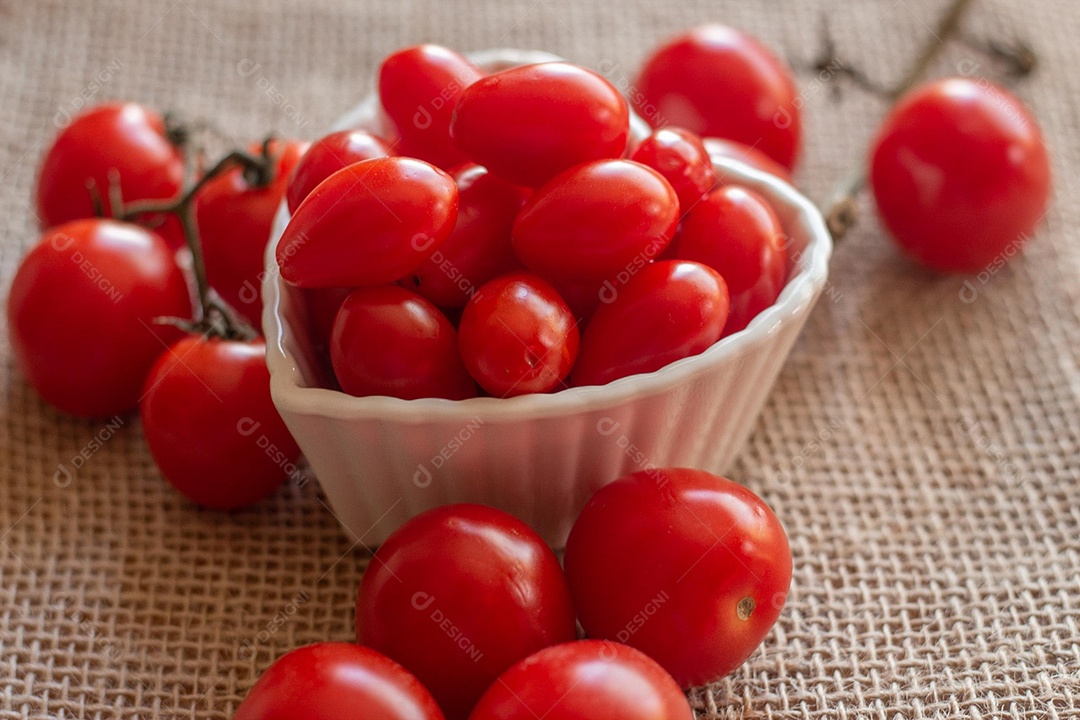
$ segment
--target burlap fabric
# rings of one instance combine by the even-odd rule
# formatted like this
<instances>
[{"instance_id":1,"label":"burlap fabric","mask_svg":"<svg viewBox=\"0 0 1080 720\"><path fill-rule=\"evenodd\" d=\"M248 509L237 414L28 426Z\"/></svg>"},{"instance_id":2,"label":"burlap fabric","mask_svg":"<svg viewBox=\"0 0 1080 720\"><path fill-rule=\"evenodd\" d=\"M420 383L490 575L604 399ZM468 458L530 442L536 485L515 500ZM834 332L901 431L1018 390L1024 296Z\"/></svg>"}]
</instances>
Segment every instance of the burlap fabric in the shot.
<instances>
[{"instance_id":1,"label":"burlap fabric","mask_svg":"<svg viewBox=\"0 0 1080 720\"><path fill-rule=\"evenodd\" d=\"M966 23L973 38L1028 39L1041 55L1041 69L1017 90L1041 117L1055 161L1057 197L1037 238L1020 259L965 288L962 279L930 276L905 261L884 241L871 213L834 255L831 285L791 358L733 475L763 495L787 525L796 561L791 602L762 648L729 679L691 695L701 717L866 718L1080 718L1080 251L1076 194L1080 155L1080 6L1070 0L1029 2L982 1ZM311 641L352 637L352 603L366 555L336 524L314 484L286 489L252 510L228 516L198 511L179 498L155 473L134 417L109 425L71 420L43 405L12 369L7 344L0 343L0 718L228 718L260 671L285 650ZM878 81L894 81L942 8L939 0L672 3L655 0L501 0L497 2L206 0L64 2L0 0L0 269L5 293L20 257L37 235L29 204L35 162L57 119L89 100L128 98L210 119L234 143L260 137L268 130L313 136L366 91L379 58L399 45L428 39L464 49L507 46L547 49L628 76L650 45L669 32L709 19L749 28L796 62L808 62L818 50L826 17L844 57ZM839 97L804 70L809 139L799 182L817 200L858 160L883 108L881 101L850 88ZM994 61L960 44L945 54L935 73L997 72Z\"/></svg>"}]
</instances>

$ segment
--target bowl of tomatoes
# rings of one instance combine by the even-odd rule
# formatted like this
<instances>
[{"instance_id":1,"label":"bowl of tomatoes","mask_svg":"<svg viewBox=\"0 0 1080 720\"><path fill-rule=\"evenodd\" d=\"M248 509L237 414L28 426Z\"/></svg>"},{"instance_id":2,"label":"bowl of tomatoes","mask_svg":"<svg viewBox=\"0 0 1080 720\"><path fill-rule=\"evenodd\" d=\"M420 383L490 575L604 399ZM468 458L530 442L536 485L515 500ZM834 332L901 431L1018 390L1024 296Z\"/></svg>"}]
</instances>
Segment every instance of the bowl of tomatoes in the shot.
<instances>
[{"instance_id":1,"label":"bowl of tomatoes","mask_svg":"<svg viewBox=\"0 0 1080 720\"><path fill-rule=\"evenodd\" d=\"M421 269L377 288L339 289L352 277L396 274L377 254L319 257L320 226L384 181L411 177L408 194L422 181L435 188L426 199L385 195L369 202L369 218L348 232L375 234L405 214L419 203L425 208L423 231L413 233L413 250L422 250L442 231L438 190L447 180L413 160L368 160L364 176L347 177L347 168L318 183L309 196L280 207L266 253L263 325L273 401L307 458L341 524L366 545L378 544L410 518L433 507L465 502L494 506L521 518L553 546L562 546L582 506L601 487L626 473L676 465L723 473L748 437L774 381L825 284L832 242L818 209L785 180L714 150L708 157L710 181L724 190L713 205L671 215L668 240L680 219L681 247L693 250L690 234L698 215L705 241L715 216L743 212L744 194L766 203L777 224L783 260L777 292L766 307L743 313L742 327L730 327L740 303L724 289L722 327L706 346L672 355L668 346L686 339L667 336L655 319L704 314L717 275L670 257L663 249L640 251L598 289L599 301L584 311L572 299L579 275L547 282L513 267L468 295L464 309L448 309L429 323L440 338L406 347L377 319L399 296L420 289ZM592 222L591 211L564 205L587 190L617 205L661 176L623 158L590 162L572 178L529 177L530 170L508 163L503 172L522 185L541 183L514 218L515 251L529 269L580 267L605 260L558 241ZM493 347L505 326L519 341L531 328L491 320L492 309L526 294L548 325L567 318L560 344L546 344L542 332L522 343L532 375L507 389L490 370L514 364ZM379 354L382 364L408 373L444 351L446 333L457 333L452 358L427 374L414 395L372 384L363 371L375 360L355 354ZM466 56L483 74L515 69L568 74L553 55L515 50L492 50ZM335 132L362 131L378 137L395 137L395 128L379 95L374 93L338 120ZM653 129L629 111L623 157L638 158L664 148L646 147ZM610 226L659 224L656 203L642 203L606 220ZM428 109L408 104L417 125L438 121L438 103ZM534 385L555 362L569 353L577 357L545 385ZM468 167L454 171L464 206L468 172ZM651 297L666 297L660 308L640 300L651 282ZM313 309L329 299L332 310L324 322ZM482 111L488 119L502 111L493 100ZM475 382L461 390L461 364ZM426 300L411 300L412 322ZM331 195L335 182L349 191ZM498 168L498 155L484 163ZM534 115L559 104L545 103ZM530 77L527 89L543 80Z\"/></svg>"}]
</instances>

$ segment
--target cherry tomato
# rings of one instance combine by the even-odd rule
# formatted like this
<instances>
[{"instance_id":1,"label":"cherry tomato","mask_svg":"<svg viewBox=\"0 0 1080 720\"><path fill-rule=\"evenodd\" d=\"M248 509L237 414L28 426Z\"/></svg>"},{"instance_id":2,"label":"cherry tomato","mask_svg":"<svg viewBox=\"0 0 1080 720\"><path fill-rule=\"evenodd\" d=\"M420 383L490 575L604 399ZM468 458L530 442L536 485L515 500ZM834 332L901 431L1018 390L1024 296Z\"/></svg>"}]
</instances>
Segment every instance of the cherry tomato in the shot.
<instances>
[{"instance_id":1,"label":"cherry tomato","mask_svg":"<svg viewBox=\"0 0 1080 720\"><path fill-rule=\"evenodd\" d=\"M428 44L403 49L387 57L382 64L379 75L379 92L382 106L396 127L401 139L400 153L422 159L440 167L448 169L465 161L466 157L450 138L451 116L465 89L484 76L484 72L463 56L446 48Z\"/></svg>"},{"instance_id":2,"label":"cherry tomato","mask_svg":"<svg viewBox=\"0 0 1080 720\"><path fill-rule=\"evenodd\" d=\"M562 385L575 361L579 345L579 333L574 315L555 289L539 277L526 273L514 273L502 276L484 285L465 307L459 328L459 347L467 370L486 392L498 397L547 392Z\"/></svg>"},{"instance_id":3,"label":"cherry tomato","mask_svg":"<svg viewBox=\"0 0 1080 720\"><path fill-rule=\"evenodd\" d=\"M319 288L301 290L309 335L316 350L321 353L329 351L331 334L336 316L348 295L354 290L350 288Z\"/></svg>"},{"instance_id":4,"label":"cherry tomato","mask_svg":"<svg viewBox=\"0 0 1080 720\"><path fill-rule=\"evenodd\" d=\"M371 720L443 720L443 715L427 690L400 665L370 649L344 642L323 642L299 648L279 658L259 678L237 710L232 720L341 720L348 718Z\"/></svg>"},{"instance_id":5,"label":"cherry tomato","mask_svg":"<svg viewBox=\"0 0 1080 720\"><path fill-rule=\"evenodd\" d=\"M630 158L648 166L660 173L672 186L678 197L681 214L685 215L717 182L710 157L699 137L687 131L675 128L663 128L655 131L639 145Z\"/></svg>"},{"instance_id":6,"label":"cherry tomato","mask_svg":"<svg viewBox=\"0 0 1080 720\"><path fill-rule=\"evenodd\" d=\"M72 220L95 217L96 213L88 183L93 183L101 198L107 216L112 217L118 209L109 206L110 173L115 172L122 200L127 203L144 200L170 200L179 194L184 178L184 157L167 135L164 117L146 107L132 103L110 103L96 106L75 117L62 129L46 152L39 173L36 195L38 219L44 229ZM145 224L156 230L174 248L183 245L183 234L176 217L145 217Z\"/></svg>"},{"instance_id":7,"label":"cherry tomato","mask_svg":"<svg viewBox=\"0 0 1080 720\"><path fill-rule=\"evenodd\" d=\"M945 272L977 272L998 261L1004 262L1020 249L1045 214L1051 189L1051 175L1047 150L1038 124L1025 107L1006 91L983 80L952 78L927 83L911 92L897 104L881 126L871 152L870 178L879 214L897 243L912 257L930 268Z\"/></svg>"},{"instance_id":8,"label":"cherry tomato","mask_svg":"<svg viewBox=\"0 0 1080 720\"><path fill-rule=\"evenodd\" d=\"M452 399L464 399L475 395L475 387L459 358L456 330L436 307L419 295L398 286L359 288L348 296L338 313L334 324L330 346L334 372L343 390L355 396L384 395L406 399L433 397Z\"/></svg>"},{"instance_id":9,"label":"cherry tomato","mask_svg":"<svg viewBox=\"0 0 1080 720\"><path fill-rule=\"evenodd\" d=\"M791 581L792 561L785 531L769 507L756 494L735 482L696 469L674 468L634 472L602 488L591 498L577 520L567 542L565 564L578 616L588 636L621 641L644 652L665 668L684 687L703 685L725 676L744 661L762 641L781 613Z\"/></svg>"},{"instance_id":10,"label":"cherry tomato","mask_svg":"<svg viewBox=\"0 0 1080 720\"><path fill-rule=\"evenodd\" d=\"M465 719L481 694L503 671L537 650L574 639L576 626L566 582L555 554L532 529L507 513L484 506L462 504L442 507L417 516L392 535L378 550L362 579L356 606L356 639L402 664L426 685L450 720Z\"/></svg>"},{"instance_id":11,"label":"cherry tomato","mask_svg":"<svg viewBox=\"0 0 1080 720\"><path fill-rule=\"evenodd\" d=\"M283 278L291 284L306 288L363 286L391 283L413 271L443 245L453 232L457 214L458 196L454 180L442 171L420 160L402 157L388 157L368 160L343 168L318 185L301 204L287 226L277 248L277 259Z\"/></svg>"},{"instance_id":12,"label":"cherry tomato","mask_svg":"<svg viewBox=\"0 0 1080 720\"><path fill-rule=\"evenodd\" d=\"M294 141L274 141L268 148L273 165L268 183L236 167L208 181L198 194L195 203L195 210L209 283L232 308L236 309L255 329L261 329L261 281L264 274L264 256L274 217L285 193L291 171L306 148L306 144ZM260 155L263 151L259 145L251 148L252 155Z\"/></svg>"},{"instance_id":13,"label":"cherry tomato","mask_svg":"<svg viewBox=\"0 0 1080 720\"><path fill-rule=\"evenodd\" d=\"M586 640L559 645L542 650L514 666L500 677L483 696L469 720L596 720L603 718L626 720L693 720L694 714L685 696L675 681L656 663L645 655L625 645L609 642Z\"/></svg>"},{"instance_id":14,"label":"cherry tomato","mask_svg":"<svg viewBox=\"0 0 1080 720\"><path fill-rule=\"evenodd\" d=\"M345 130L330 134L312 143L295 165L289 177L286 197L290 214L295 212L301 203L317 185L335 172L351 164L365 160L388 156L393 154L386 141L363 130Z\"/></svg>"},{"instance_id":15,"label":"cherry tomato","mask_svg":"<svg viewBox=\"0 0 1080 720\"><path fill-rule=\"evenodd\" d=\"M472 84L459 99L451 126L451 136L473 161L516 184L537 187L568 168L587 161L620 157L627 143L629 111L625 99L606 79L583 68L560 61L511 68L488 76Z\"/></svg>"},{"instance_id":16,"label":"cherry tomato","mask_svg":"<svg viewBox=\"0 0 1080 720\"><path fill-rule=\"evenodd\" d=\"M682 127L701 136L727 138L755 147L788 169L795 167L801 140L801 106L790 71L771 53L754 38L730 27L709 23L667 41L646 62L636 83L639 94L634 108L655 126L670 125Z\"/></svg>"},{"instance_id":17,"label":"cherry tomato","mask_svg":"<svg viewBox=\"0 0 1080 720\"><path fill-rule=\"evenodd\" d=\"M607 285L597 281L560 281L552 284L569 307L578 323L579 331L583 328L591 318L601 301L601 293L606 291Z\"/></svg>"},{"instance_id":18,"label":"cherry tomato","mask_svg":"<svg viewBox=\"0 0 1080 720\"><path fill-rule=\"evenodd\" d=\"M583 334L577 362L572 373L572 381L575 386L602 385L625 376L655 371L677 360L699 354L719 340L728 317L729 299L727 287L722 277L713 269L695 262L667 260L646 265L622 287L610 286L609 292L594 314Z\"/></svg>"},{"instance_id":19,"label":"cherry tomato","mask_svg":"<svg viewBox=\"0 0 1080 720\"><path fill-rule=\"evenodd\" d=\"M140 407L147 444L160 472L174 487L193 502L212 509L231 510L249 506L273 492L288 475L295 473L299 449L273 404L270 392L270 377L265 362L265 344L261 340L248 342L187 336L163 352L148 375Z\"/></svg>"},{"instance_id":20,"label":"cherry tomato","mask_svg":"<svg viewBox=\"0 0 1080 720\"><path fill-rule=\"evenodd\" d=\"M656 171L638 163L625 160L604 160L577 166L557 176L535 193L520 213L513 227L513 247L521 261L530 269L552 280L604 280L654 259L669 243L677 227L679 216L678 199L670 184Z\"/></svg>"},{"instance_id":21,"label":"cherry tomato","mask_svg":"<svg viewBox=\"0 0 1080 720\"><path fill-rule=\"evenodd\" d=\"M782 226L767 202L755 193L736 186L724 186L708 194L688 213L674 242L677 258L703 263L716 270L724 279L730 295L730 311L724 331L725 336L744 329L750 321L765 308L773 304L784 287L787 273L786 241Z\"/></svg>"},{"instance_id":22,"label":"cherry tomato","mask_svg":"<svg viewBox=\"0 0 1080 720\"><path fill-rule=\"evenodd\" d=\"M13 281L8 301L8 330L17 365L35 390L48 402L66 412L80 416L106 417L124 413L137 407L146 374L160 353L183 333L172 326L155 324L155 318L166 316L185 318L191 317L191 301L187 283L164 239L141 227L109 220L81 219L45 231L39 244L24 258Z\"/></svg>"},{"instance_id":23,"label":"cherry tomato","mask_svg":"<svg viewBox=\"0 0 1080 720\"><path fill-rule=\"evenodd\" d=\"M528 190L508 184L479 166L470 165L455 175L459 194L459 207L455 230L447 242L411 275L408 286L437 305L446 308L463 307L480 286L497 276L521 267L509 242L514 220L530 194Z\"/></svg>"},{"instance_id":24,"label":"cherry tomato","mask_svg":"<svg viewBox=\"0 0 1080 720\"><path fill-rule=\"evenodd\" d=\"M789 183L794 182L790 170L783 166L756 148L733 140L710 137L704 137L702 142L710 157L729 158L735 159L749 165L753 168L780 178Z\"/></svg>"}]
</instances>

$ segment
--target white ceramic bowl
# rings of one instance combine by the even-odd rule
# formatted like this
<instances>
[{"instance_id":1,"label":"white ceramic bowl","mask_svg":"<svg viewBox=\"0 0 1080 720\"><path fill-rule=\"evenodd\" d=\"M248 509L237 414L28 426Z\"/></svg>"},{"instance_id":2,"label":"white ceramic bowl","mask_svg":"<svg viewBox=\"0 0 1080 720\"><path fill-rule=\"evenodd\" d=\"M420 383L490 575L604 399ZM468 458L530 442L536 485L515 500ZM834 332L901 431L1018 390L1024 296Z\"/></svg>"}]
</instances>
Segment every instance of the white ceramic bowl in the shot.
<instances>
[{"instance_id":1,"label":"white ceramic bowl","mask_svg":"<svg viewBox=\"0 0 1080 720\"><path fill-rule=\"evenodd\" d=\"M816 207L786 183L737 161L716 157L716 170L770 200L790 241L790 279L776 303L754 318L746 329L723 339L700 355L683 359L652 373L623 378L609 384L506 399L478 398L462 401L437 399L403 400L384 396L356 397L316 386L322 368L306 335L299 294L279 278L274 252L289 215L284 207L279 211L267 251L267 270L262 289L265 308L263 317L273 400L307 458L341 524L362 543L372 547L416 513L447 503L476 502L507 510L531 525L553 546L562 546L582 505L599 487L629 472L663 466L689 466L722 473L742 447L791 348L825 284L832 242ZM377 131L386 131L376 96L370 97L341 119L334 129L362 127ZM550 54L504 50L473 54L471 59L489 69L554 59ZM647 132L640 120L634 120L634 132Z\"/></svg>"}]
</instances>

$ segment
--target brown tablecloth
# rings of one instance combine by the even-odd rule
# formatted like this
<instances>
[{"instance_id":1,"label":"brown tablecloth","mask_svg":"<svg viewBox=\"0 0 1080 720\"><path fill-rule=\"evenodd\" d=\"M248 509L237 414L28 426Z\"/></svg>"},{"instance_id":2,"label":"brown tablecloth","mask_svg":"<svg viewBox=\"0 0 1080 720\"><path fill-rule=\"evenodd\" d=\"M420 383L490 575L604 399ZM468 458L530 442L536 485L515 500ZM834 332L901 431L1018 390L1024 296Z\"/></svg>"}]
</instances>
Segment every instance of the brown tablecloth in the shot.
<instances>
[{"instance_id":1,"label":"brown tablecloth","mask_svg":"<svg viewBox=\"0 0 1080 720\"><path fill-rule=\"evenodd\" d=\"M703 717L890 718L894 717L1061 718L1080 716L1080 241L1075 187L1080 169L1080 6L1071 0L983 0L965 23L971 37L1031 41L1043 61L1037 75L1016 89L1043 121L1055 162L1058 198L1026 253L962 298L962 278L932 276L905 262L883 237L871 211L834 255L831 289L810 320L733 475L763 495L787 525L796 564L790 604L761 649L728 679L691 696ZM314 484L282 491L249 511L228 515L198 511L175 494L156 473L133 416L117 429L64 417L44 405L11 368L9 348L0 342L0 718L228 717L262 669L286 650L310 641L352 638L352 604L366 556L337 526ZM37 237L29 206L35 163L57 117L84 102L124 97L210 119L231 142L246 142L268 131L313 136L369 88L379 57L404 44L431 40L463 49L510 46L548 49L591 66L618 62L629 75L654 41L685 26L712 19L748 28L798 64L814 58L826 18L843 56L880 82L895 81L942 8L942 0L765 2L625 0L387 1L308 0L0 1L0 274L5 293L22 253ZM803 70L809 137L799 182L818 201L859 159L883 109L882 101L849 87L839 98ZM933 70L940 75L973 67L994 75L994 60L956 44ZM58 466L95 447L69 484L53 481Z\"/></svg>"}]
</instances>

